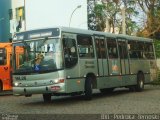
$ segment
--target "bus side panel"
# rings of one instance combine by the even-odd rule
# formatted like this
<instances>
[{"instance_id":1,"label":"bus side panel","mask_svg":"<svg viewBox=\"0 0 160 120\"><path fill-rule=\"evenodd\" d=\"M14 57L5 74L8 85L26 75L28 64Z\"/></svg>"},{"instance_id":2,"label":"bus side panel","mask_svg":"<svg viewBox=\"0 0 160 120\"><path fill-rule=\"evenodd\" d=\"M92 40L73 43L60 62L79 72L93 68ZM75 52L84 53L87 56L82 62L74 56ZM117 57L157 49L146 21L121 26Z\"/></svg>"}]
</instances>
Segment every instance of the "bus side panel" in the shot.
<instances>
[{"instance_id":1,"label":"bus side panel","mask_svg":"<svg viewBox=\"0 0 160 120\"><path fill-rule=\"evenodd\" d=\"M121 75L120 60L118 59L110 59L109 62L109 77L110 75L109 79L113 81L114 87L116 87L117 85L117 87L122 85L122 77L120 77Z\"/></svg>"},{"instance_id":2,"label":"bus side panel","mask_svg":"<svg viewBox=\"0 0 160 120\"><path fill-rule=\"evenodd\" d=\"M95 76L97 73L97 67L96 60L92 59L80 59L78 64L79 65L75 67L69 70L70 69L66 70L66 77L68 78L66 82L66 92L69 93L75 92L84 91L85 79L86 75L89 73L93 73Z\"/></svg>"},{"instance_id":3,"label":"bus side panel","mask_svg":"<svg viewBox=\"0 0 160 120\"><path fill-rule=\"evenodd\" d=\"M79 75L79 68L78 63L76 66L71 69L67 69L65 70L66 72L66 79L67 77L66 82L66 93L76 92L79 91L83 91L84 89L84 77Z\"/></svg>"},{"instance_id":4,"label":"bus side panel","mask_svg":"<svg viewBox=\"0 0 160 120\"><path fill-rule=\"evenodd\" d=\"M100 77L97 79L98 85L97 84L98 88L97 86L98 89L107 88L114 88L122 86L120 84L122 80L122 76L110 76L108 77Z\"/></svg>"},{"instance_id":5,"label":"bus side panel","mask_svg":"<svg viewBox=\"0 0 160 120\"><path fill-rule=\"evenodd\" d=\"M146 73L150 73L149 69L150 71L150 68L149 61L145 60L130 60L130 70L131 74L137 74L139 70L140 71L141 71L145 74Z\"/></svg>"},{"instance_id":6,"label":"bus side panel","mask_svg":"<svg viewBox=\"0 0 160 120\"><path fill-rule=\"evenodd\" d=\"M149 61L147 60L130 60L130 68L131 76L129 81L126 80L126 85L132 85L137 84L137 73L140 71L142 71L144 75L145 79L145 83L151 82L149 81L151 80L150 77L151 79L149 72L150 74L150 68ZM133 80L132 78L133 76Z\"/></svg>"},{"instance_id":7,"label":"bus side panel","mask_svg":"<svg viewBox=\"0 0 160 120\"><path fill-rule=\"evenodd\" d=\"M92 73L96 76L98 72L97 71L97 63L95 62L98 62L94 59L80 59L79 62L79 71L80 77L86 77L86 76L88 73Z\"/></svg>"},{"instance_id":8,"label":"bus side panel","mask_svg":"<svg viewBox=\"0 0 160 120\"><path fill-rule=\"evenodd\" d=\"M127 75L123 76L123 80L126 82L122 85L127 86L132 85L136 85L137 83L137 75Z\"/></svg>"},{"instance_id":9,"label":"bus side panel","mask_svg":"<svg viewBox=\"0 0 160 120\"><path fill-rule=\"evenodd\" d=\"M97 89L105 88L109 88L110 86L110 82L109 84L110 80L109 77L97 77Z\"/></svg>"},{"instance_id":10,"label":"bus side panel","mask_svg":"<svg viewBox=\"0 0 160 120\"><path fill-rule=\"evenodd\" d=\"M85 78L75 78L71 79L67 79L66 82L66 89L65 93L70 93L84 91Z\"/></svg>"}]
</instances>

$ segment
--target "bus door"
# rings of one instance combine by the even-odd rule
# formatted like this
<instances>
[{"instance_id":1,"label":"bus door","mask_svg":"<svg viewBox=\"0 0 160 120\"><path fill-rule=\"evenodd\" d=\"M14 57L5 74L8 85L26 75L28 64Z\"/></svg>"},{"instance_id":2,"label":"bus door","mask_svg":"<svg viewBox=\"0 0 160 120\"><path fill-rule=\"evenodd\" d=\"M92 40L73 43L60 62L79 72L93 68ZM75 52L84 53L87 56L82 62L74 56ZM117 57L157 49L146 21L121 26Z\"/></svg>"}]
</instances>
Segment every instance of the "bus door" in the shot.
<instances>
[{"instance_id":1,"label":"bus door","mask_svg":"<svg viewBox=\"0 0 160 120\"><path fill-rule=\"evenodd\" d=\"M108 61L107 58L106 45L106 41L104 36L95 36L95 42L97 57L97 61L98 71L98 75L101 76L108 76L108 63L107 65Z\"/></svg>"},{"instance_id":2,"label":"bus door","mask_svg":"<svg viewBox=\"0 0 160 120\"><path fill-rule=\"evenodd\" d=\"M123 81L122 83L124 86L125 82L125 78L127 81L127 78L126 78L127 76L128 74L129 76L129 65L128 52L126 51L128 51L127 47L127 43L126 40L122 39L124 40L120 39L118 39L118 45L119 51L120 63L121 69L121 73L122 77L123 75L127 75L126 76L126 77L123 77L122 81Z\"/></svg>"}]
</instances>

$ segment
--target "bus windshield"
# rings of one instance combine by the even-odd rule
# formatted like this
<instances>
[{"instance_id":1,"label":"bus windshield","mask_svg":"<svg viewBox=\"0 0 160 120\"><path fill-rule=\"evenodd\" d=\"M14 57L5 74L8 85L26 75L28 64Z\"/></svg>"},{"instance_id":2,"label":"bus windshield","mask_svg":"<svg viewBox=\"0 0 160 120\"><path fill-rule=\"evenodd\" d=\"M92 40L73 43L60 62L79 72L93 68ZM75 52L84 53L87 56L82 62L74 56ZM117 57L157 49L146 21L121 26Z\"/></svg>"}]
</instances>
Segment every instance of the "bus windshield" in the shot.
<instances>
[{"instance_id":1,"label":"bus windshield","mask_svg":"<svg viewBox=\"0 0 160 120\"><path fill-rule=\"evenodd\" d=\"M15 60L14 71L20 73L24 73L41 72L54 71L60 69L62 69L63 65L62 58L62 51L59 39L45 39L41 40L23 41L21 43L17 43L14 45L14 49L16 52L16 47L20 46L23 47L24 51L24 53L23 54L15 55ZM16 60L17 59L19 60ZM19 62L16 62L17 61Z\"/></svg>"}]
</instances>

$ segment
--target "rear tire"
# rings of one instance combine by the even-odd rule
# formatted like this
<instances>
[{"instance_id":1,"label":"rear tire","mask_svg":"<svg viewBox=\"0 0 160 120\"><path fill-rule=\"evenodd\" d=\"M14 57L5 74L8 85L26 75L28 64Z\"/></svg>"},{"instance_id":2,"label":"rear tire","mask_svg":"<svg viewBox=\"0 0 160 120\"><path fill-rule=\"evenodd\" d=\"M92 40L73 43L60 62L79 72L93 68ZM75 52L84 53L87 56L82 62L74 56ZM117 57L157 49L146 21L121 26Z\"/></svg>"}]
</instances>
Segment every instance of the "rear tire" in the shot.
<instances>
[{"instance_id":1,"label":"rear tire","mask_svg":"<svg viewBox=\"0 0 160 120\"><path fill-rule=\"evenodd\" d=\"M51 93L45 93L44 95L43 93L43 98L44 102L50 102L51 100Z\"/></svg>"},{"instance_id":2,"label":"rear tire","mask_svg":"<svg viewBox=\"0 0 160 120\"><path fill-rule=\"evenodd\" d=\"M86 77L85 84L85 99L87 100L91 100L92 98L92 79L93 78L89 77L87 79Z\"/></svg>"},{"instance_id":3,"label":"rear tire","mask_svg":"<svg viewBox=\"0 0 160 120\"><path fill-rule=\"evenodd\" d=\"M140 92L144 90L144 77L143 73L138 73L137 78L137 84L135 88L137 92Z\"/></svg>"}]
</instances>

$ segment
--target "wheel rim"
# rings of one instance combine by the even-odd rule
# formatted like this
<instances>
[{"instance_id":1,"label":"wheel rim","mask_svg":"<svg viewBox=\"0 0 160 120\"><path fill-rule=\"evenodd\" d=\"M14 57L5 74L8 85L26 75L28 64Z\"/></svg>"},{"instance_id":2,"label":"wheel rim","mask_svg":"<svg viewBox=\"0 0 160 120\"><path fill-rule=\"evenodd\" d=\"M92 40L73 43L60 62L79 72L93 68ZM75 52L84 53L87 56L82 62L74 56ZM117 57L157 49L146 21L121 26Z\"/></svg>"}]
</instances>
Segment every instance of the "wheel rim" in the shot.
<instances>
[{"instance_id":1,"label":"wheel rim","mask_svg":"<svg viewBox=\"0 0 160 120\"><path fill-rule=\"evenodd\" d=\"M140 80L140 88L144 88L143 87L144 83L143 85L143 80Z\"/></svg>"}]
</instances>

